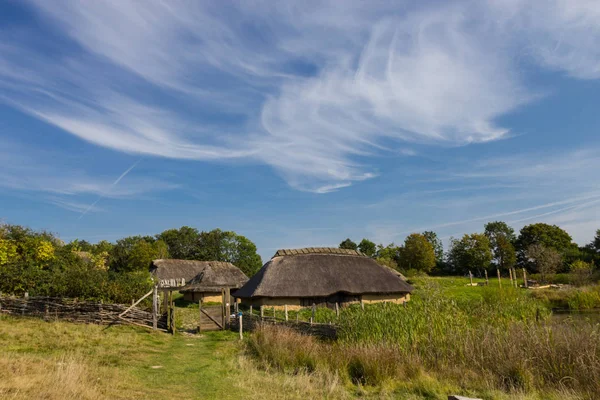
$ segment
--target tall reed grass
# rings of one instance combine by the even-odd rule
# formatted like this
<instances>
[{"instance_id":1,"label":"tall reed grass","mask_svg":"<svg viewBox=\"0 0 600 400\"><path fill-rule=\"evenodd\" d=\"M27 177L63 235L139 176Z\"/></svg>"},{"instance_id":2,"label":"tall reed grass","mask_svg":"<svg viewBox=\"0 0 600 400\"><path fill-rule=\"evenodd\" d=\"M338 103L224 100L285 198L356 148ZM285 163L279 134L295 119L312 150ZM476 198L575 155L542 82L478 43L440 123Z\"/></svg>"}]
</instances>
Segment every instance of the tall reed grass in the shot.
<instances>
[{"instance_id":1,"label":"tall reed grass","mask_svg":"<svg viewBox=\"0 0 600 400\"><path fill-rule=\"evenodd\" d=\"M263 366L291 373L306 372L328 373L348 383L369 386L387 385L426 376L474 390L498 390L510 393L574 393L583 398L595 398L600 391L600 326L584 323L556 323L546 317L550 314L536 300L512 290L486 292L480 299L460 302L446 298L442 292L429 288L427 297L422 294L406 308L399 305L384 304L369 306L364 312L356 307L345 309L340 318L339 340L331 344L279 327L263 327L247 340L248 349Z\"/></svg>"}]
</instances>

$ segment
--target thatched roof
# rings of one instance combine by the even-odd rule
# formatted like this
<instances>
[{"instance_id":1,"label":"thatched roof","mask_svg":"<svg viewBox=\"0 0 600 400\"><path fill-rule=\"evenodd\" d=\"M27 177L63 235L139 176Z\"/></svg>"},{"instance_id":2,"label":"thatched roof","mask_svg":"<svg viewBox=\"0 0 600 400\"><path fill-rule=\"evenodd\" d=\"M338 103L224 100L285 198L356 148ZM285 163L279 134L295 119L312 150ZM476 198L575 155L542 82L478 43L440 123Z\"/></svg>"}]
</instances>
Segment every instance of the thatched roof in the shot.
<instances>
[{"instance_id":1,"label":"thatched roof","mask_svg":"<svg viewBox=\"0 0 600 400\"><path fill-rule=\"evenodd\" d=\"M159 280L185 279L186 286L180 290L190 289L197 291L211 291L210 288L219 291L222 287L238 288L248 281L248 277L244 273L231 263L215 261L204 261L169 259L159 259L152 262L150 272Z\"/></svg>"},{"instance_id":2,"label":"thatched roof","mask_svg":"<svg viewBox=\"0 0 600 400\"><path fill-rule=\"evenodd\" d=\"M184 287L180 289L180 292L218 292L223 288L238 289L248 282L248 277L239 269L232 264L227 262L207 262L205 268Z\"/></svg>"},{"instance_id":3,"label":"thatched roof","mask_svg":"<svg viewBox=\"0 0 600 400\"><path fill-rule=\"evenodd\" d=\"M234 295L241 298L270 297L327 297L336 293L344 293L352 295L383 293L405 293L412 292L413 288L388 268L380 265L373 259L362 255L358 251L329 248L318 248L313 252L310 248L294 250L279 250L269 262L240 289Z\"/></svg>"}]
</instances>

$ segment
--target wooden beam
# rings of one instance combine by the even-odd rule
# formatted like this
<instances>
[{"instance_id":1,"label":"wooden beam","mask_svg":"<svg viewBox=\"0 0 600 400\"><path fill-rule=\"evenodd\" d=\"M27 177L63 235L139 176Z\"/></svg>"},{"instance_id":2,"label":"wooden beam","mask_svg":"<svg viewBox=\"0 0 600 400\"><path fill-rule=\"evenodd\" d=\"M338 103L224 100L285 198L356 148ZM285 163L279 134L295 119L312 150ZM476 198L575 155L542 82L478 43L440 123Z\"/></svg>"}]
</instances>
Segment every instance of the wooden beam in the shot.
<instances>
[{"instance_id":1,"label":"wooden beam","mask_svg":"<svg viewBox=\"0 0 600 400\"><path fill-rule=\"evenodd\" d=\"M136 302L133 304L118 316L119 317L121 317L128 312L134 307L150 295L154 293L154 289L152 290L146 294Z\"/></svg>"}]
</instances>

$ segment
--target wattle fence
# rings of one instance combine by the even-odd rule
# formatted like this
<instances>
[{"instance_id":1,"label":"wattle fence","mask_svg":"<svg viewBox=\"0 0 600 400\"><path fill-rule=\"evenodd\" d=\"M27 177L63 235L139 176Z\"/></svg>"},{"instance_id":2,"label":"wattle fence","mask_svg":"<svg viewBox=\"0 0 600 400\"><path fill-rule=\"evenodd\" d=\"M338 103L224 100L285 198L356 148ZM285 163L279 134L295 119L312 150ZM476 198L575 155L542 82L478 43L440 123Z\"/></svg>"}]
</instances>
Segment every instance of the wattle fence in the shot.
<instances>
[{"instance_id":1,"label":"wattle fence","mask_svg":"<svg viewBox=\"0 0 600 400\"><path fill-rule=\"evenodd\" d=\"M16 316L24 316L40 318L48 321L59 320L81 323L86 323L106 325L128 324L152 328L153 324L153 317L152 312L130 307L126 305L112 304L105 304L96 302L82 301L75 299L44 297L31 297L21 298L0 296L0 314ZM167 330L167 314L158 317L158 329Z\"/></svg>"}]
</instances>

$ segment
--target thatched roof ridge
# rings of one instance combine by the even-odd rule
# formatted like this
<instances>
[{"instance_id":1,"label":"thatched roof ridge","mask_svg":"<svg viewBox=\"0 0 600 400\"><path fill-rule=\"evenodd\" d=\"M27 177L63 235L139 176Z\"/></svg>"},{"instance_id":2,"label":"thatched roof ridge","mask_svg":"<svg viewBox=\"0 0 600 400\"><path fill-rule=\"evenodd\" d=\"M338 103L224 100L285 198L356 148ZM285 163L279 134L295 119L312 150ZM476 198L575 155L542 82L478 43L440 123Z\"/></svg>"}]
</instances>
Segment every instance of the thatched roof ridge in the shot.
<instances>
[{"instance_id":1,"label":"thatched roof ridge","mask_svg":"<svg viewBox=\"0 0 600 400\"><path fill-rule=\"evenodd\" d=\"M290 249L279 249L272 258L283 256L303 255L310 254L337 254L359 256L363 255L360 251L356 250L345 249L326 247L308 247L310 248Z\"/></svg>"},{"instance_id":2,"label":"thatched roof ridge","mask_svg":"<svg viewBox=\"0 0 600 400\"><path fill-rule=\"evenodd\" d=\"M159 259L153 261L151 266L150 271L158 280L184 279L187 285L180 290L190 289L196 291L213 291L206 288L218 288L218 290L223 287L238 288L248 281L248 277L238 268L229 262L213 261L181 260L177 259Z\"/></svg>"},{"instance_id":3,"label":"thatched roof ridge","mask_svg":"<svg viewBox=\"0 0 600 400\"><path fill-rule=\"evenodd\" d=\"M376 261L357 252L344 250L337 253L328 248L308 248L311 252L307 254L295 254L280 250L276 254L269 262L240 289L234 295L241 298L272 297L327 297L336 293L343 293L354 295L384 293L410 293L414 289L389 268L379 265Z\"/></svg>"}]
</instances>

